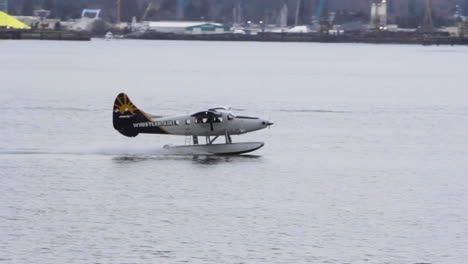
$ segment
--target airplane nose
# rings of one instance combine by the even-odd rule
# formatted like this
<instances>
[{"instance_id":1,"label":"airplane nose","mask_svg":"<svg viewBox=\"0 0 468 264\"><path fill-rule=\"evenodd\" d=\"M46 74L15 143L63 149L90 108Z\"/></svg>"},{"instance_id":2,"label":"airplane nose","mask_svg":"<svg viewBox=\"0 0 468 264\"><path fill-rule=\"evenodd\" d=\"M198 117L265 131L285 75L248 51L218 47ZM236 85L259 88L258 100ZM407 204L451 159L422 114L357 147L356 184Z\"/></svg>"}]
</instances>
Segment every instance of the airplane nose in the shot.
<instances>
[{"instance_id":1,"label":"airplane nose","mask_svg":"<svg viewBox=\"0 0 468 264\"><path fill-rule=\"evenodd\" d=\"M274 124L275 123L273 123L269 121L263 121L262 124L266 126L270 126Z\"/></svg>"}]
</instances>

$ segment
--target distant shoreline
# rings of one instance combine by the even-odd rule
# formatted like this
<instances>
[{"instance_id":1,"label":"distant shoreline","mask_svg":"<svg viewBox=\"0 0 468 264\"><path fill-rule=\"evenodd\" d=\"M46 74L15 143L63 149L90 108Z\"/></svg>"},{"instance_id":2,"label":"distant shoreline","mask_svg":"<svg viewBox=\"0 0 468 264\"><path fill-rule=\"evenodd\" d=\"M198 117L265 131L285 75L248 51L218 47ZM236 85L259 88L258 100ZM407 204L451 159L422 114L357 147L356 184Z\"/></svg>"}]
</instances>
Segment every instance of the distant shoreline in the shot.
<instances>
[{"instance_id":1,"label":"distant shoreline","mask_svg":"<svg viewBox=\"0 0 468 264\"><path fill-rule=\"evenodd\" d=\"M56 40L79 41L90 41L91 37L90 33L82 31L64 31L42 30L0 30L0 40L4 39L17 40Z\"/></svg>"},{"instance_id":2,"label":"distant shoreline","mask_svg":"<svg viewBox=\"0 0 468 264\"><path fill-rule=\"evenodd\" d=\"M246 41L269 42L307 42L330 43L358 43L381 44L408 44L431 45L468 45L468 37L455 37L438 34L405 33L391 32L371 32L351 34L333 35L321 35L317 33L260 33L256 35L228 34L182 34L151 32L136 32L123 36L127 39L165 40L182 40L205 41Z\"/></svg>"},{"instance_id":3,"label":"distant shoreline","mask_svg":"<svg viewBox=\"0 0 468 264\"><path fill-rule=\"evenodd\" d=\"M439 34L424 34L412 32L375 32L349 33L338 35L323 35L316 33L259 33L256 35L230 34L180 34L156 32L136 32L128 34L122 38L127 39L160 40L209 41L239 41L244 42L248 41L263 42L304 42L327 43L357 43L380 44L405 44L428 45L468 45L468 37L456 37ZM56 40L79 41L90 41L92 37L90 33L82 31L22 30L0 30L0 39L29 40Z\"/></svg>"}]
</instances>

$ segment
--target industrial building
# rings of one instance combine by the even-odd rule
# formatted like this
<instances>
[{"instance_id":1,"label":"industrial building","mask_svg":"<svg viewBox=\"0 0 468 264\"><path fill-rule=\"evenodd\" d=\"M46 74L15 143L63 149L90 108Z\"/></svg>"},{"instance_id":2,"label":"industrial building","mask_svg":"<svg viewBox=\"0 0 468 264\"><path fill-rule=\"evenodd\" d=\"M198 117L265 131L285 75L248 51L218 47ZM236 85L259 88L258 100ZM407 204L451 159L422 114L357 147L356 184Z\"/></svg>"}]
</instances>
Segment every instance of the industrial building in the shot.
<instances>
[{"instance_id":1,"label":"industrial building","mask_svg":"<svg viewBox=\"0 0 468 264\"><path fill-rule=\"evenodd\" d=\"M230 32L230 28L218 23L199 21L149 21L147 28L155 31L167 33L184 34L207 34L226 33Z\"/></svg>"},{"instance_id":2,"label":"industrial building","mask_svg":"<svg viewBox=\"0 0 468 264\"><path fill-rule=\"evenodd\" d=\"M464 37L468 37L468 19L463 21L459 24L459 36Z\"/></svg>"},{"instance_id":3,"label":"industrial building","mask_svg":"<svg viewBox=\"0 0 468 264\"><path fill-rule=\"evenodd\" d=\"M378 29L382 30L387 28L387 0L383 0L379 3L372 3L371 8L370 24L369 27L371 29Z\"/></svg>"}]
</instances>

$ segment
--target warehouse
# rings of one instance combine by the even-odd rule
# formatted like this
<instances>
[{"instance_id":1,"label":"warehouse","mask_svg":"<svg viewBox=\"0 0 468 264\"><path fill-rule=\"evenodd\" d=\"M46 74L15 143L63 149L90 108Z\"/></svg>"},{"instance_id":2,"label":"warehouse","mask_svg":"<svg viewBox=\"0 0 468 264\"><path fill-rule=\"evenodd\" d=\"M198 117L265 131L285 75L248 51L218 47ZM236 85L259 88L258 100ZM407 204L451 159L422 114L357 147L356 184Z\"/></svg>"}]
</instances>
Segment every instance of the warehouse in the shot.
<instances>
[{"instance_id":1,"label":"warehouse","mask_svg":"<svg viewBox=\"0 0 468 264\"><path fill-rule=\"evenodd\" d=\"M204 23L206 24L194 25L196 26L187 27L185 31L186 31L187 34L208 34L225 33L230 32L229 27L216 23Z\"/></svg>"},{"instance_id":2,"label":"warehouse","mask_svg":"<svg viewBox=\"0 0 468 264\"><path fill-rule=\"evenodd\" d=\"M227 27L221 24L217 23L201 21L148 21L148 29L153 30L160 32L182 34L206 34L221 33L225 33L229 31L229 27Z\"/></svg>"}]
</instances>

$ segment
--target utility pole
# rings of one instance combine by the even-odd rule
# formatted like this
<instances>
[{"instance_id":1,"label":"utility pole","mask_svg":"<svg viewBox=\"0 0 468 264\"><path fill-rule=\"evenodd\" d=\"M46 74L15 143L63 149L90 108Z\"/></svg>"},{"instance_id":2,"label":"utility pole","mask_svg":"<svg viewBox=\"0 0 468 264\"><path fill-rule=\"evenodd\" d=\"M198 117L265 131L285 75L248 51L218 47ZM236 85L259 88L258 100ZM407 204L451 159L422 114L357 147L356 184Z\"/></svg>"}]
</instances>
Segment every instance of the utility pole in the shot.
<instances>
[{"instance_id":1,"label":"utility pole","mask_svg":"<svg viewBox=\"0 0 468 264\"><path fill-rule=\"evenodd\" d=\"M141 24L146 18L150 10L153 9L153 4L154 3L150 2L144 12L141 18L140 19Z\"/></svg>"},{"instance_id":2,"label":"utility pole","mask_svg":"<svg viewBox=\"0 0 468 264\"><path fill-rule=\"evenodd\" d=\"M288 9L286 3L282 2L282 7L280 11L279 20L279 28L280 26L282 30L286 28L287 27L288 17Z\"/></svg>"},{"instance_id":3,"label":"utility pole","mask_svg":"<svg viewBox=\"0 0 468 264\"><path fill-rule=\"evenodd\" d=\"M429 33L434 31L434 28L432 14L432 1L430 0L425 0L425 13L423 21L421 28L424 33Z\"/></svg>"},{"instance_id":4,"label":"utility pole","mask_svg":"<svg viewBox=\"0 0 468 264\"><path fill-rule=\"evenodd\" d=\"M301 0L297 0L296 10L295 19L295 26L298 26L299 20L299 16L301 5L302 0L301 2Z\"/></svg>"},{"instance_id":5,"label":"utility pole","mask_svg":"<svg viewBox=\"0 0 468 264\"><path fill-rule=\"evenodd\" d=\"M242 10L241 4L241 0L237 0L237 3L234 4L233 11L233 23L236 27L237 26L241 24L242 24L241 18L242 14L241 10Z\"/></svg>"},{"instance_id":6,"label":"utility pole","mask_svg":"<svg viewBox=\"0 0 468 264\"><path fill-rule=\"evenodd\" d=\"M299 23L299 14L301 7L301 2L302 2L301 0L297 0L296 11L296 17L294 21L294 26L297 26Z\"/></svg>"},{"instance_id":7,"label":"utility pole","mask_svg":"<svg viewBox=\"0 0 468 264\"><path fill-rule=\"evenodd\" d=\"M329 15L329 6L327 1L325 0L320 0L319 5L317 8L317 13L319 10L320 14L318 16L319 17L318 24L318 28L320 36L327 36L329 35L329 31L331 27L331 23ZM318 13L315 15L317 16Z\"/></svg>"},{"instance_id":8,"label":"utility pole","mask_svg":"<svg viewBox=\"0 0 468 264\"><path fill-rule=\"evenodd\" d=\"M184 19L184 12L185 4L185 0L179 0L177 1L176 14L176 20L178 20L179 21Z\"/></svg>"},{"instance_id":9,"label":"utility pole","mask_svg":"<svg viewBox=\"0 0 468 264\"><path fill-rule=\"evenodd\" d=\"M121 22L121 0L117 0L117 24L120 24Z\"/></svg>"}]
</instances>

